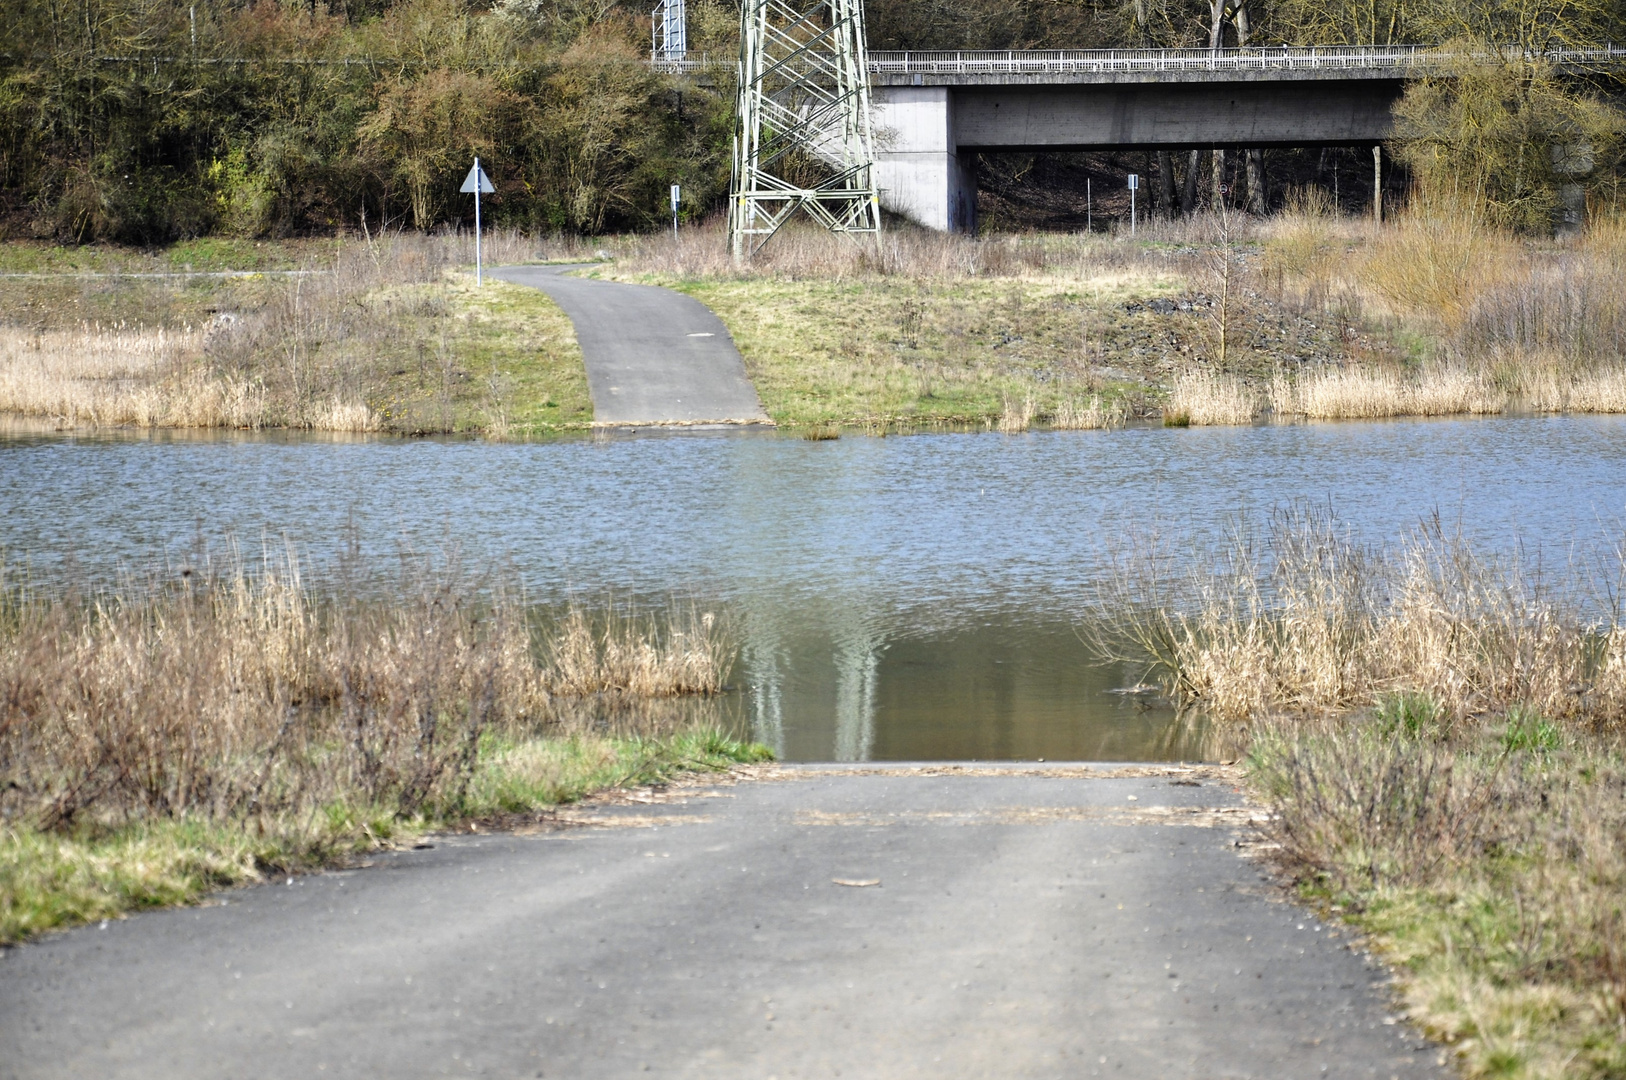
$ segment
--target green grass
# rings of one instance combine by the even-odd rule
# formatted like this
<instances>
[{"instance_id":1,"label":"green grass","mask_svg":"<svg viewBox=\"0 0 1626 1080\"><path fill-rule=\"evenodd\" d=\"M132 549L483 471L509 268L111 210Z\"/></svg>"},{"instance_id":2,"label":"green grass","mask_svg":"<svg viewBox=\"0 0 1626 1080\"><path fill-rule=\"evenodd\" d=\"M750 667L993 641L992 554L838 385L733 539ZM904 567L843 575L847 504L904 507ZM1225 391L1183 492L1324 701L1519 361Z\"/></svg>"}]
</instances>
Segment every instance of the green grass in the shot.
<instances>
[{"instance_id":1,"label":"green grass","mask_svg":"<svg viewBox=\"0 0 1626 1080\"><path fill-rule=\"evenodd\" d=\"M569 318L540 290L492 279L476 290L472 273L457 273L435 284L402 286L368 300L390 311L390 335L380 345L393 360L382 380L367 396L369 404L382 413L390 430L476 431L500 437L519 438L588 427L593 415L583 360Z\"/></svg>"},{"instance_id":2,"label":"green grass","mask_svg":"<svg viewBox=\"0 0 1626 1080\"><path fill-rule=\"evenodd\" d=\"M1138 395L1145 387L1144 374L1169 351L1151 317L1125 312L1125 299L1173 294L1176 281L1105 277L1087 281L1062 279L928 280L901 277L673 279L629 274L629 279L665 285L694 296L718 314L734 338L767 412L779 425L983 423L999 418L1007 402L1032 398L1042 420L1064 402Z\"/></svg>"},{"instance_id":3,"label":"green grass","mask_svg":"<svg viewBox=\"0 0 1626 1080\"><path fill-rule=\"evenodd\" d=\"M117 916L138 909L196 903L212 891L288 873L343 865L368 851L412 841L425 833L480 821L495 822L570 802L609 788L662 782L683 771L713 771L772 758L765 748L704 730L657 738L562 737L521 740L487 738L463 800L402 820L386 808L331 804L309 819L271 818L224 822L198 819L148 819L108 826L81 825L68 832L46 832L15 824L0 827L0 944L16 943L46 931Z\"/></svg>"},{"instance_id":4,"label":"green grass","mask_svg":"<svg viewBox=\"0 0 1626 1080\"><path fill-rule=\"evenodd\" d=\"M1305 899L1356 926L1399 976L1397 993L1411 1021L1446 1045L1463 1075L1538 1080L1626 1077L1626 757L1617 743L1587 733L1562 730L1522 708L1477 730L1442 733L1434 711L1398 694L1384 701L1371 722L1342 731L1256 739L1250 780L1279 815L1272 829L1283 842L1283 860Z\"/></svg>"}]
</instances>

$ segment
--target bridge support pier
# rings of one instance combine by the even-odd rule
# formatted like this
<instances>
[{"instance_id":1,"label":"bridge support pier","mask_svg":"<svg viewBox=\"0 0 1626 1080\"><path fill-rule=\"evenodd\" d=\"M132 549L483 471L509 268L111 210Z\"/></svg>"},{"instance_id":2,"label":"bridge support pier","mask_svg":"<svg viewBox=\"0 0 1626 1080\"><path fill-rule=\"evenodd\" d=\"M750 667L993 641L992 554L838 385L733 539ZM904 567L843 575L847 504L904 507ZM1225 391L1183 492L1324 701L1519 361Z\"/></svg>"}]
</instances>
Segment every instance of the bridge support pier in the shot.
<instances>
[{"instance_id":1,"label":"bridge support pier","mask_svg":"<svg viewBox=\"0 0 1626 1080\"><path fill-rule=\"evenodd\" d=\"M971 233L976 230L976 177L974 163L960 157L955 132L953 89L945 86L876 86L873 91L876 156L875 176L882 207L924 226L941 231Z\"/></svg>"}]
</instances>

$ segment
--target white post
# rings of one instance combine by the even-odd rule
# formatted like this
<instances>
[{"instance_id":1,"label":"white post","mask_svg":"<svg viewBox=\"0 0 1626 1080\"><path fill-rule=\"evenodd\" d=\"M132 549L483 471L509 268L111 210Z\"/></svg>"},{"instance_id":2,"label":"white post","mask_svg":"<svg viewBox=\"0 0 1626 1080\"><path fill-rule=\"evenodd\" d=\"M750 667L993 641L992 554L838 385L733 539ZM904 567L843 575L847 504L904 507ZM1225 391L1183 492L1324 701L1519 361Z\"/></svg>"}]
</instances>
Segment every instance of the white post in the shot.
<instances>
[{"instance_id":1,"label":"white post","mask_svg":"<svg viewBox=\"0 0 1626 1080\"><path fill-rule=\"evenodd\" d=\"M1136 234L1136 204L1139 178L1138 174L1130 173L1127 178L1127 185L1131 195L1131 237Z\"/></svg>"},{"instance_id":2,"label":"white post","mask_svg":"<svg viewBox=\"0 0 1626 1080\"><path fill-rule=\"evenodd\" d=\"M481 174L479 160L476 155L474 162L476 181L474 186L476 221L477 287L481 287L483 282L481 239L481 198L479 178Z\"/></svg>"},{"instance_id":3,"label":"white post","mask_svg":"<svg viewBox=\"0 0 1626 1080\"><path fill-rule=\"evenodd\" d=\"M1088 177L1086 181L1087 189L1087 232L1093 232L1093 204L1092 181Z\"/></svg>"}]
</instances>

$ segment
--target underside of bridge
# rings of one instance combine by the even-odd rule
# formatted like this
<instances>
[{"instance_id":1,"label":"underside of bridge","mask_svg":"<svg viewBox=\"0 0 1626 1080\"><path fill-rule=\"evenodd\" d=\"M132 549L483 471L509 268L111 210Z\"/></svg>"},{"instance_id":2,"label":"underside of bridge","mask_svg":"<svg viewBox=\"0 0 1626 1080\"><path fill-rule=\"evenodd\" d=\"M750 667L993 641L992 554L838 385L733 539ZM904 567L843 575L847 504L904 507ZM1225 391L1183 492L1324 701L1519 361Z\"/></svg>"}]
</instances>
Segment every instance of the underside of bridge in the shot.
<instances>
[{"instance_id":1,"label":"underside of bridge","mask_svg":"<svg viewBox=\"0 0 1626 1080\"><path fill-rule=\"evenodd\" d=\"M944 231L973 231L976 227L976 155L983 153L1124 150L1256 149L1260 148L1375 145L1390 137L1393 105L1405 87L1399 78L1350 78L1135 81L1053 84L980 82L958 85L881 85L874 88L878 184L882 206L923 225Z\"/></svg>"}]
</instances>

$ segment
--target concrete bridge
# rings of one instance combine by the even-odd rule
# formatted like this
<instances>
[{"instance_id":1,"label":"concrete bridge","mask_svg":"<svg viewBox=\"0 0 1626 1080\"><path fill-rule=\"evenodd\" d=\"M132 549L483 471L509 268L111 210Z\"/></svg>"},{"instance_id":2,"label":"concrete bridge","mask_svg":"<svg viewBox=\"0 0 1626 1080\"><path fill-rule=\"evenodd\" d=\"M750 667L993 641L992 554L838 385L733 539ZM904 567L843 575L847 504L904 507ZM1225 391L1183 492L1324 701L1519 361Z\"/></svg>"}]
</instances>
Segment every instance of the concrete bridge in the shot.
<instances>
[{"instance_id":1,"label":"concrete bridge","mask_svg":"<svg viewBox=\"0 0 1626 1080\"><path fill-rule=\"evenodd\" d=\"M975 153L1005 151L1154 150L1378 145L1392 135L1392 107L1409 80L1447 71L1464 58L1421 46L1387 47L1263 47L1216 50L1101 50L869 52L881 204L923 225L952 232L975 228ZM1549 53L1547 60L1570 71L1598 70L1626 66L1626 49L1613 47ZM706 59L658 60L656 66L675 73L703 70ZM1500 57L1467 57L1493 63Z\"/></svg>"}]
</instances>

